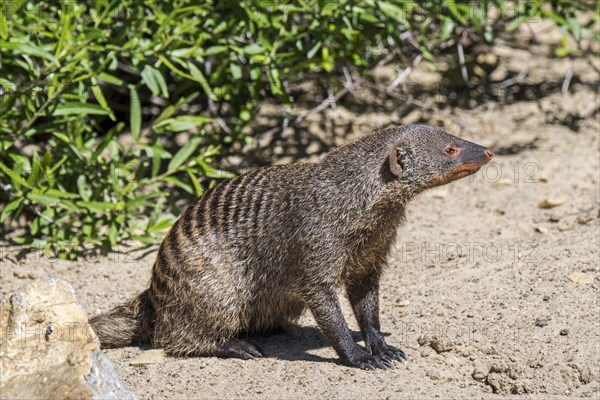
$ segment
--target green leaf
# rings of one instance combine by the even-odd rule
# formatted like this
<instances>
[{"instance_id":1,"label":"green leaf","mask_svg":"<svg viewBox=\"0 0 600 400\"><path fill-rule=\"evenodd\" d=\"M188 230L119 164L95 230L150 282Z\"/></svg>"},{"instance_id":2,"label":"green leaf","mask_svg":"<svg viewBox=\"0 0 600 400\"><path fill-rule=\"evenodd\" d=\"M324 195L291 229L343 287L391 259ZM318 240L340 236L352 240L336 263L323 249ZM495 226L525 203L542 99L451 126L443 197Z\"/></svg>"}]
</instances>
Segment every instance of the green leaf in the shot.
<instances>
[{"instance_id":1,"label":"green leaf","mask_svg":"<svg viewBox=\"0 0 600 400\"><path fill-rule=\"evenodd\" d=\"M62 191L54 189L50 188L52 189L48 189L45 193L46 195L60 199L66 199L79 198L80 196L79 194Z\"/></svg>"},{"instance_id":2,"label":"green leaf","mask_svg":"<svg viewBox=\"0 0 600 400\"><path fill-rule=\"evenodd\" d=\"M151 193L140 196L132 200L127 202L125 205L126 210L129 211L134 211L140 207L146 204L148 200L156 197L160 197L167 196L167 193L159 192L154 192L156 193Z\"/></svg>"},{"instance_id":3,"label":"green leaf","mask_svg":"<svg viewBox=\"0 0 600 400\"><path fill-rule=\"evenodd\" d=\"M380 1L376 3L386 15L400 23L404 23L406 20L406 12L402 8L397 5L393 4L389 2Z\"/></svg>"},{"instance_id":4,"label":"green leaf","mask_svg":"<svg viewBox=\"0 0 600 400\"><path fill-rule=\"evenodd\" d=\"M153 233L159 231L165 230L165 229L169 228L172 223L172 218L163 218L159 220L155 223L155 224L147 229L148 233Z\"/></svg>"},{"instance_id":5,"label":"green leaf","mask_svg":"<svg viewBox=\"0 0 600 400\"><path fill-rule=\"evenodd\" d=\"M232 76L233 79L236 80L240 80L242 77L242 71L241 67L237 64L233 63L230 63L230 69Z\"/></svg>"},{"instance_id":6,"label":"green leaf","mask_svg":"<svg viewBox=\"0 0 600 400\"><path fill-rule=\"evenodd\" d=\"M153 69L152 72L154 76L155 81L157 82L161 90L162 95L166 98L169 98L169 94L167 84L164 77L161 72L157 69Z\"/></svg>"},{"instance_id":7,"label":"green leaf","mask_svg":"<svg viewBox=\"0 0 600 400\"><path fill-rule=\"evenodd\" d=\"M569 18L568 20L569 24L569 28L573 34L573 38L578 42L581 40L582 36L582 29L581 22L577 19L579 18Z\"/></svg>"},{"instance_id":8,"label":"green leaf","mask_svg":"<svg viewBox=\"0 0 600 400\"><path fill-rule=\"evenodd\" d=\"M34 153L33 156L32 168L28 178L27 183L31 186L36 186L39 181L43 178L42 175L42 170L41 163L39 157L37 153Z\"/></svg>"},{"instance_id":9,"label":"green leaf","mask_svg":"<svg viewBox=\"0 0 600 400\"><path fill-rule=\"evenodd\" d=\"M119 122L105 134L97 148L94 151L91 157L95 161L98 157L106 147L113 139L117 134L121 132L125 126L125 122Z\"/></svg>"},{"instance_id":10,"label":"green leaf","mask_svg":"<svg viewBox=\"0 0 600 400\"><path fill-rule=\"evenodd\" d=\"M31 242L31 238L29 237L25 237L22 236L18 237L11 237L10 240L15 243L20 244L30 243Z\"/></svg>"},{"instance_id":11,"label":"green leaf","mask_svg":"<svg viewBox=\"0 0 600 400\"><path fill-rule=\"evenodd\" d=\"M5 40L8 38L7 29L7 27L6 10L2 10L1 12L0 10L0 37ZM5 8L5 7L3 3L0 7Z\"/></svg>"},{"instance_id":12,"label":"green leaf","mask_svg":"<svg viewBox=\"0 0 600 400\"><path fill-rule=\"evenodd\" d=\"M194 70L193 75L188 74L183 71L177 67L162 55L158 55L158 58L171 70L178 75L187 79L198 82L203 88L211 100L216 101L217 99L214 93L208 84L208 83L202 74L192 63L188 63L188 68L193 68Z\"/></svg>"},{"instance_id":13,"label":"green leaf","mask_svg":"<svg viewBox=\"0 0 600 400\"><path fill-rule=\"evenodd\" d=\"M53 116L74 115L107 115L110 113L97 104L74 102L67 102L65 103L58 104L52 113Z\"/></svg>"},{"instance_id":14,"label":"green leaf","mask_svg":"<svg viewBox=\"0 0 600 400\"><path fill-rule=\"evenodd\" d=\"M133 138L137 140L139 138L141 127L141 103L136 89L134 85L129 85L130 97L130 128Z\"/></svg>"},{"instance_id":15,"label":"green leaf","mask_svg":"<svg viewBox=\"0 0 600 400\"><path fill-rule=\"evenodd\" d=\"M198 180L194 174L190 171L187 171L188 175L190 178L194 187L195 193L197 196L201 196L203 194L203 190Z\"/></svg>"},{"instance_id":16,"label":"green leaf","mask_svg":"<svg viewBox=\"0 0 600 400\"><path fill-rule=\"evenodd\" d=\"M113 210L121 210L125 205L121 202L116 203L108 202L84 201L79 201L75 203L77 206L84 207L92 211L103 212Z\"/></svg>"},{"instance_id":17,"label":"green leaf","mask_svg":"<svg viewBox=\"0 0 600 400\"><path fill-rule=\"evenodd\" d=\"M42 204L48 206L54 206L58 204L60 200L60 199L55 196L44 194L27 193L27 198L34 204Z\"/></svg>"},{"instance_id":18,"label":"green leaf","mask_svg":"<svg viewBox=\"0 0 600 400\"><path fill-rule=\"evenodd\" d=\"M164 181L172 184L183 189L187 192L191 194L195 194L194 188L192 186L185 182L181 179L175 176L168 176L163 179Z\"/></svg>"},{"instance_id":19,"label":"green leaf","mask_svg":"<svg viewBox=\"0 0 600 400\"><path fill-rule=\"evenodd\" d=\"M213 119L208 117L198 116L185 115L167 119L155 125L154 126L155 130L161 128L171 132L187 131L201 126L208 122L214 121Z\"/></svg>"},{"instance_id":20,"label":"green leaf","mask_svg":"<svg viewBox=\"0 0 600 400\"><path fill-rule=\"evenodd\" d=\"M197 159L197 163L202 169L204 175L210 178L219 179L230 179L236 176L234 173L227 171L213 168L209 165L203 161Z\"/></svg>"},{"instance_id":21,"label":"green leaf","mask_svg":"<svg viewBox=\"0 0 600 400\"><path fill-rule=\"evenodd\" d=\"M117 86L123 86L125 82L121 79L105 72L102 72L97 75L97 78L107 83Z\"/></svg>"},{"instance_id":22,"label":"green leaf","mask_svg":"<svg viewBox=\"0 0 600 400\"><path fill-rule=\"evenodd\" d=\"M194 80L200 83L202 87L208 96L213 100L217 99L213 91L208 82L202 73L192 62L188 62L187 65L190 72Z\"/></svg>"},{"instance_id":23,"label":"green leaf","mask_svg":"<svg viewBox=\"0 0 600 400\"><path fill-rule=\"evenodd\" d=\"M92 194L92 190L88 187L87 182L86 176L82 174L78 176L76 184L78 189L78 192L82 199L86 201L90 199Z\"/></svg>"},{"instance_id":24,"label":"green leaf","mask_svg":"<svg viewBox=\"0 0 600 400\"><path fill-rule=\"evenodd\" d=\"M197 148L200 143L200 139L194 136L188 143L179 150L171 160L167 168L167 172L172 172L179 168L183 163L187 161Z\"/></svg>"},{"instance_id":25,"label":"green leaf","mask_svg":"<svg viewBox=\"0 0 600 400\"><path fill-rule=\"evenodd\" d=\"M222 53L228 50L227 46L216 45L218 46L212 46L205 49L202 49L199 55L202 56L213 55Z\"/></svg>"},{"instance_id":26,"label":"green leaf","mask_svg":"<svg viewBox=\"0 0 600 400\"><path fill-rule=\"evenodd\" d=\"M109 240L112 246L117 245L117 241L119 233L119 229L117 224L116 221L112 221L110 225L109 234Z\"/></svg>"},{"instance_id":27,"label":"green leaf","mask_svg":"<svg viewBox=\"0 0 600 400\"><path fill-rule=\"evenodd\" d=\"M4 208L0 214L0 223L3 223L11 213L11 212L15 210L20 206L24 199L23 197L19 197L19 198L14 199L7 204Z\"/></svg>"},{"instance_id":28,"label":"green leaf","mask_svg":"<svg viewBox=\"0 0 600 400\"><path fill-rule=\"evenodd\" d=\"M34 218L30 225L29 226L30 235L33 236L37 235L37 234L40 230L40 225L41 217L37 216L39 217Z\"/></svg>"},{"instance_id":29,"label":"green leaf","mask_svg":"<svg viewBox=\"0 0 600 400\"><path fill-rule=\"evenodd\" d=\"M446 19L443 23L440 32L440 40L444 41L448 39L451 35L454 29L455 25L454 21L450 20L451 19Z\"/></svg>"},{"instance_id":30,"label":"green leaf","mask_svg":"<svg viewBox=\"0 0 600 400\"><path fill-rule=\"evenodd\" d=\"M43 58L49 61L57 67L61 66L60 65L59 61L51 54L44 50L39 47L34 47L28 44L22 43L16 43L12 42L0 41L0 50L14 50L15 55L25 55Z\"/></svg>"},{"instance_id":31,"label":"green leaf","mask_svg":"<svg viewBox=\"0 0 600 400\"><path fill-rule=\"evenodd\" d=\"M160 92L159 86L153 71L155 68L148 64L143 69L141 73L142 80L151 91L152 91L153 95L158 96Z\"/></svg>"},{"instance_id":32,"label":"green leaf","mask_svg":"<svg viewBox=\"0 0 600 400\"><path fill-rule=\"evenodd\" d=\"M10 178L17 186L15 189L20 189L19 185L20 186L23 186L28 188L30 187L26 180L22 177L20 173L10 168L0 161L0 169L2 173L8 175Z\"/></svg>"},{"instance_id":33,"label":"green leaf","mask_svg":"<svg viewBox=\"0 0 600 400\"><path fill-rule=\"evenodd\" d=\"M272 93L275 95L282 95L283 93L283 86L279 78L279 71L275 68L271 68L268 74Z\"/></svg>"},{"instance_id":34,"label":"green leaf","mask_svg":"<svg viewBox=\"0 0 600 400\"><path fill-rule=\"evenodd\" d=\"M245 47L241 48L245 55L251 56L265 53L266 49L260 44L256 43L245 46Z\"/></svg>"},{"instance_id":35,"label":"green leaf","mask_svg":"<svg viewBox=\"0 0 600 400\"><path fill-rule=\"evenodd\" d=\"M95 97L102 109L107 110L110 120L117 121L105 98L101 88L100 87L96 78L92 77L91 80L92 85L91 89Z\"/></svg>"},{"instance_id":36,"label":"green leaf","mask_svg":"<svg viewBox=\"0 0 600 400\"><path fill-rule=\"evenodd\" d=\"M318 41L308 52L307 54L307 58L310 59L316 54L321 47L322 43L322 41Z\"/></svg>"}]
</instances>

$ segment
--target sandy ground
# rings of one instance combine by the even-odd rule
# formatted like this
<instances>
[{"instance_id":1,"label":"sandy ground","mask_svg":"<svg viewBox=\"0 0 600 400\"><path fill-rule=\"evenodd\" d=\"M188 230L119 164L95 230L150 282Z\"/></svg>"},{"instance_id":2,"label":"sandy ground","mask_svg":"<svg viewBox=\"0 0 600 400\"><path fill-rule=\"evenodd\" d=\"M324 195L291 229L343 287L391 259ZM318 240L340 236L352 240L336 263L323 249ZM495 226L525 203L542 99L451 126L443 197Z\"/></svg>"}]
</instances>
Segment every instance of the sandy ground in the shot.
<instances>
[{"instance_id":1,"label":"sandy ground","mask_svg":"<svg viewBox=\"0 0 600 400\"><path fill-rule=\"evenodd\" d=\"M308 120L301 128L316 135L331 132L328 144L335 144L383 125L427 121L444 126L450 132L496 149L494 162L472 177L422 195L409 205L407 222L399 231L399 239L382 282L381 297L382 328L390 343L406 350L410 359L388 371L369 372L340 366L335 353L325 342L310 313L303 316L299 324L278 335L255 340L267 353L267 358L249 361L208 358L167 358L158 363L136 368L129 363L144 350L136 347L105 351L126 384L141 399L186 398L379 398L557 398L600 397L600 267L600 161L598 75L586 62L577 63L569 94L560 94L560 86L569 66L569 60L548 59L543 43L526 51L501 44L493 50L500 61L495 73L513 77L527 67L530 72L521 80L524 85L548 84L546 91L523 101L508 103L490 101L474 107L445 109L452 117L384 100L374 106L353 109L342 104ZM156 251L144 255L142 251L74 262L58 262L37 251L17 262L15 248L3 247L0 278L2 296L33 279L61 276L71 282L90 316L123 302L145 287ZM410 77L428 83L437 76L423 66ZM343 307L346 319L360 341L352 311L344 298ZM538 205L549 198L565 202L546 210ZM296 146L310 146L310 141Z\"/></svg>"}]
</instances>

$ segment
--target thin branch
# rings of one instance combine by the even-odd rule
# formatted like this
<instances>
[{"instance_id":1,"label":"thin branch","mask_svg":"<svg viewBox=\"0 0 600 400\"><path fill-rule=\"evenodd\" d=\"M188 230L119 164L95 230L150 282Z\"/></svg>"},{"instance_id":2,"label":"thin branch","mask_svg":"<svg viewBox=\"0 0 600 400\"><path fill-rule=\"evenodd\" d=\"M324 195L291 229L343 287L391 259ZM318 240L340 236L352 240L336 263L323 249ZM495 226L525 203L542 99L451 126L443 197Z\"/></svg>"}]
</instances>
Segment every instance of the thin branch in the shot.
<instances>
[{"instance_id":1,"label":"thin branch","mask_svg":"<svg viewBox=\"0 0 600 400\"><path fill-rule=\"evenodd\" d=\"M564 94L568 92L570 84L571 81L574 73L574 69L576 58L572 58L570 63L569 68L564 79L561 89L561 92Z\"/></svg>"},{"instance_id":2,"label":"thin branch","mask_svg":"<svg viewBox=\"0 0 600 400\"><path fill-rule=\"evenodd\" d=\"M45 111L62 93L67 85L60 85L52 97L49 96L48 98L42 105L39 109L35 111L33 115L29 119L25 125L25 126L21 128L17 134L18 137L22 136L26 131L30 129L37 120Z\"/></svg>"},{"instance_id":3,"label":"thin branch","mask_svg":"<svg viewBox=\"0 0 600 400\"><path fill-rule=\"evenodd\" d=\"M323 110L332 104L338 101L348 93L352 90L359 86L364 82L364 78L360 78L348 84L334 96L330 96L327 98L320 104L304 114L298 117L294 120L294 124L298 124L308 117Z\"/></svg>"},{"instance_id":4,"label":"thin branch","mask_svg":"<svg viewBox=\"0 0 600 400\"><path fill-rule=\"evenodd\" d=\"M519 82L528 74L530 66L528 65L520 71L516 76L505 80L496 84L493 85L496 87L501 88L505 88L513 85L514 84Z\"/></svg>"},{"instance_id":5,"label":"thin branch","mask_svg":"<svg viewBox=\"0 0 600 400\"><path fill-rule=\"evenodd\" d=\"M468 84L469 83L469 79L467 69L465 64L465 60L463 47L461 43L459 43L461 42L457 43L457 46L459 61L461 68L461 72L464 82Z\"/></svg>"},{"instance_id":6,"label":"thin branch","mask_svg":"<svg viewBox=\"0 0 600 400\"><path fill-rule=\"evenodd\" d=\"M231 130L225 122L221 117L216 117L215 120L217 123L227 134L231 134L232 132Z\"/></svg>"},{"instance_id":7,"label":"thin branch","mask_svg":"<svg viewBox=\"0 0 600 400\"><path fill-rule=\"evenodd\" d=\"M54 220L53 220L40 212L31 205L28 204L24 202L22 202L23 206L41 218L52 224L54 224ZM15 196L15 195L11 190L11 186L9 185L0 185L0 189L1 189L6 193L8 194L9 198Z\"/></svg>"},{"instance_id":8,"label":"thin branch","mask_svg":"<svg viewBox=\"0 0 600 400\"><path fill-rule=\"evenodd\" d=\"M598 73L600 74L600 68L594 64L594 63L591 59L587 59L588 64Z\"/></svg>"},{"instance_id":9,"label":"thin branch","mask_svg":"<svg viewBox=\"0 0 600 400\"><path fill-rule=\"evenodd\" d=\"M332 94L327 97L322 103L305 113L295 118L292 122L293 125L297 125L308 117L325 109L333 103L334 104L347 94L360 86L365 82L364 78L360 78L353 82L350 74L346 68L343 69L345 80L344 88L334 95ZM272 135L285 129L289 124L289 120L286 118L283 125L274 127L260 134L258 139L260 140L265 137ZM379 61L376 65L366 76L370 75L375 68L385 65L397 55L399 50L395 49L383 59Z\"/></svg>"},{"instance_id":10,"label":"thin branch","mask_svg":"<svg viewBox=\"0 0 600 400\"><path fill-rule=\"evenodd\" d=\"M395 88L402 83L403 83L406 78L412 71L421 61L423 58L423 54L419 53L410 65L402 71L394 81L388 86L386 90L389 91L393 90Z\"/></svg>"},{"instance_id":11,"label":"thin branch","mask_svg":"<svg viewBox=\"0 0 600 400\"><path fill-rule=\"evenodd\" d=\"M394 48L388 55L377 63L376 67L382 66L388 63L399 53L399 49L398 48Z\"/></svg>"},{"instance_id":12,"label":"thin branch","mask_svg":"<svg viewBox=\"0 0 600 400\"><path fill-rule=\"evenodd\" d=\"M424 102L418 100L412 99L407 99L403 97L392 92L387 91L384 87L368 82L364 82L364 85L372 88L376 90L384 93L388 96L415 106L432 111L437 114L441 116L446 120L450 120L467 132L474 134L478 134L474 130L470 129L466 124L447 113L434 106Z\"/></svg>"}]
</instances>

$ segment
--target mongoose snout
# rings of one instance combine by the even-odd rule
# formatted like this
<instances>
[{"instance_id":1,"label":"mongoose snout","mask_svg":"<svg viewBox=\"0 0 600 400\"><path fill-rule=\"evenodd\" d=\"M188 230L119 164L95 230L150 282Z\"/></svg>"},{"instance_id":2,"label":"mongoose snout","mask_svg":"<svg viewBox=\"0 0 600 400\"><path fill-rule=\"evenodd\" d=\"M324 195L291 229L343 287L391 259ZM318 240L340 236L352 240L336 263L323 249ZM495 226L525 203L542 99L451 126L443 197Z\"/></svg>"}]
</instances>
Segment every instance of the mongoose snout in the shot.
<instances>
[{"instance_id":1,"label":"mongoose snout","mask_svg":"<svg viewBox=\"0 0 600 400\"><path fill-rule=\"evenodd\" d=\"M165 238L159 249L148 288L129 302L90 320L104 348L151 343L172 355L233 357L247 359L263 356L261 350L243 337L250 334L264 334L278 330L297 320L306 309L310 310L322 332L345 365L368 369L391 368L394 361L407 359L403 351L387 343L382 332L379 315L379 281L396 238L397 229L404 219L406 204L419 192L473 174L494 156L491 150L447 133L440 129L421 125L409 125L377 131L353 143L334 150L315 163L300 163L261 168L216 185L185 210ZM340 286L345 290L364 339L364 348L354 341L342 313L336 290Z\"/></svg>"},{"instance_id":2,"label":"mongoose snout","mask_svg":"<svg viewBox=\"0 0 600 400\"><path fill-rule=\"evenodd\" d=\"M454 138L449 142L442 142L440 148L441 150L433 157L429 160L432 166L438 166L433 174L432 184L427 187L443 185L472 174L476 172L493 158L493 150L459 138ZM438 163L435 162L436 158L440 160Z\"/></svg>"}]
</instances>

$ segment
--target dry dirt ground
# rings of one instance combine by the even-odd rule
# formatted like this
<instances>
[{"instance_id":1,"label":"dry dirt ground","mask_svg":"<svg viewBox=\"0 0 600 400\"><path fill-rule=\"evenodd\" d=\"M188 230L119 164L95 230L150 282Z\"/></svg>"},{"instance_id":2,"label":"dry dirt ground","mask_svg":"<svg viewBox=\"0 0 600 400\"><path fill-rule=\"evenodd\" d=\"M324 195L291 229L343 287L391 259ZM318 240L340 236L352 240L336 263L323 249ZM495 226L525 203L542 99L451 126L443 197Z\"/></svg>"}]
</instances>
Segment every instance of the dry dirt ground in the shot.
<instances>
[{"instance_id":1,"label":"dry dirt ground","mask_svg":"<svg viewBox=\"0 0 600 400\"><path fill-rule=\"evenodd\" d=\"M600 398L600 307L599 303L600 195L600 122L597 72L585 62L576 62L569 92L563 95L559 90L571 63L547 57L551 49L542 41L522 48L501 42L492 52L497 57L496 78L509 79L525 71L516 87L533 91L528 98L514 102L487 100L475 105L445 109L443 114L367 93L357 93L344 103L308 119L299 127L316 139L295 141L294 131L288 130L254 152L262 154L274 148L279 159L285 159L287 149L310 149L306 155L320 153L319 143L337 144L381 126L422 121L443 126L450 132L496 149L494 162L474 176L420 196L409 206L407 223L399 229L399 239L382 282L381 297L382 328L390 343L405 349L410 359L392 370L371 372L341 366L334 351L326 344L310 314L304 315L297 325L280 334L256 340L268 357L249 361L208 358L171 358L139 368L129 362L145 350L135 347L105 351L126 384L140 399L203 398L345 398L540 398ZM2 296L33 279L61 276L71 282L89 316L125 301L146 286L155 250L138 259L142 251L74 262L57 262L36 252L17 262L10 248L4 249L0 279ZM420 65L409 78L414 82L441 82L440 75ZM345 299L344 315L359 340L357 325ZM399 72L385 68L379 75L382 82ZM539 208L547 199L563 203L552 208ZM269 107L265 107L264 124L270 124Z\"/></svg>"}]
</instances>

